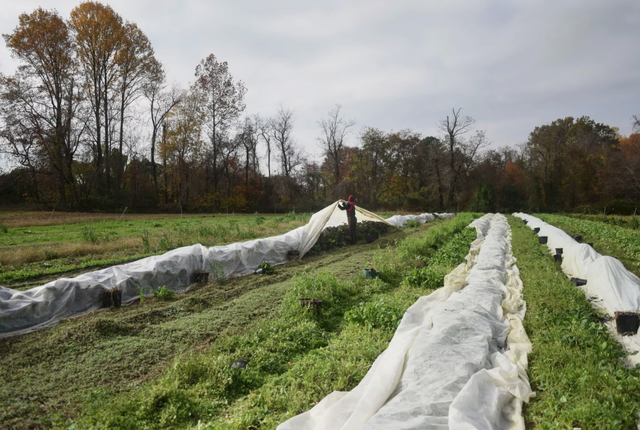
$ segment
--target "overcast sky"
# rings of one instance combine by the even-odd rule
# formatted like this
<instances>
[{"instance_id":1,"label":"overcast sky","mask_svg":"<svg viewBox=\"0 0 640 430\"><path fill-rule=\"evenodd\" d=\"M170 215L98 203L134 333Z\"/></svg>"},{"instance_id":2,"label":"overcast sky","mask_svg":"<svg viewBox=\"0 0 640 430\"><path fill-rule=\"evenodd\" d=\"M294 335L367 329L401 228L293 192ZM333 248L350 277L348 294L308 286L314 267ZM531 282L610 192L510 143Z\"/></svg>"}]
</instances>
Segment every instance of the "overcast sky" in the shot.
<instances>
[{"instance_id":1,"label":"overcast sky","mask_svg":"<svg viewBox=\"0 0 640 430\"><path fill-rule=\"evenodd\" d=\"M410 128L426 135L437 133L437 124L454 106L477 120L477 128L485 130L494 147L523 143L534 127L562 117L587 115L596 121L619 127L623 135L631 133L631 114L640 114L640 0L533 0L487 1L367 0L363 1L165 0L106 0L124 19L134 22L148 35L171 80L185 87L194 80L195 66L210 53L229 64L231 74L247 85L247 114L273 115L280 104L295 111L295 137L309 155L317 156L318 122L335 103L342 104L345 116L358 122L350 143L356 145L358 132L367 125L390 131ZM79 1L57 0L0 0L0 33L10 33L17 24L19 14L36 8L55 9L66 18ZM8 75L16 66L3 43L0 49L0 71Z\"/></svg>"}]
</instances>

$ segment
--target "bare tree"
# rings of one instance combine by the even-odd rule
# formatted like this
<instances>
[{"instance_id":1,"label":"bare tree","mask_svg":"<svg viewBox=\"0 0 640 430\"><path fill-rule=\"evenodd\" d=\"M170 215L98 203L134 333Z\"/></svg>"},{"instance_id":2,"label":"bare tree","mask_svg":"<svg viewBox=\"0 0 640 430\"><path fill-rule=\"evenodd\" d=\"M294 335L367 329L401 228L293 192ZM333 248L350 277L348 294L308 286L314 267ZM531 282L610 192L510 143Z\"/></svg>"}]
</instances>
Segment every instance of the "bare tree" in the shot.
<instances>
[{"instance_id":1,"label":"bare tree","mask_svg":"<svg viewBox=\"0 0 640 430\"><path fill-rule=\"evenodd\" d=\"M455 204L455 194L458 188L461 177L466 174L469 169L473 164L480 149L488 145L486 140L484 131L477 131L475 135L469 140L465 139L464 135L473 129L475 122L473 118L468 116L462 117L460 114L461 108L457 109L452 109L452 116L447 115L446 119L440 121L439 128L443 134L443 140L448 148L449 154L449 161L450 177L448 203L452 208Z\"/></svg>"},{"instance_id":2,"label":"bare tree","mask_svg":"<svg viewBox=\"0 0 640 430\"><path fill-rule=\"evenodd\" d=\"M301 163L301 155L297 149L291 134L293 126L293 111L288 109L286 110L281 106L275 117L270 120L271 130L272 136L279 150L279 158L283 174L287 179L291 177L291 172Z\"/></svg>"},{"instance_id":3,"label":"bare tree","mask_svg":"<svg viewBox=\"0 0 640 430\"><path fill-rule=\"evenodd\" d=\"M154 61L151 67L146 81L143 87L143 93L149 102L150 112L150 118L152 127L151 140L151 159L155 192L158 193L157 170L155 160L155 155L158 133L166 118L169 113L184 97L184 92L174 86L170 90L166 90L166 78L162 66L159 62Z\"/></svg>"},{"instance_id":4,"label":"bare tree","mask_svg":"<svg viewBox=\"0 0 640 430\"><path fill-rule=\"evenodd\" d=\"M267 168L267 179L271 179L271 160L272 144L273 134L271 128L271 120L264 120L258 116L256 116L256 122L259 134L266 146Z\"/></svg>"},{"instance_id":5,"label":"bare tree","mask_svg":"<svg viewBox=\"0 0 640 430\"><path fill-rule=\"evenodd\" d=\"M143 87L148 74L154 72L154 68L158 63L154 56L154 51L146 35L133 23L127 22L123 28L123 35L122 46L115 59L119 69L117 86L120 99L119 116L119 140L116 181L116 187L119 192L122 188L123 160L123 151L125 112L141 95Z\"/></svg>"},{"instance_id":6,"label":"bare tree","mask_svg":"<svg viewBox=\"0 0 640 430\"><path fill-rule=\"evenodd\" d=\"M254 172L256 171L257 163L257 159L256 150L260 133L257 126L258 125L259 117L255 116L253 117L246 117L242 127L242 129L238 136L241 143L245 150L245 185L249 186L249 174L250 168L252 165Z\"/></svg>"},{"instance_id":7,"label":"bare tree","mask_svg":"<svg viewBox=\"0 0 640 430\"><path fill-rule=\"evenodd\" d=\"M238 151L243 144L241 135L235 136L231 138L227 135L221 136L221 143L220 147L223 164L223 170L227 180L227 197L230 197L233 187L233 181L234 175L231 169L239 164L236 161Z\"/></svg>"},{"instance_id":8,"label":"bare tree","mask_svg":"<svg viewBox=\"0 0 640 430\"><path fill-rule=\"evenodd\" d=\"M341 177L340 170L340 162L341 162L345 138L348 133L350 128L354 126L356 122L352 120L346 120L340 116L341 104L336 104L334 108L329 111L327 118L320 121L318 123L322 131L323 136L319 138L320 143L325 155L331 159L334 171L334 179L336 184L340 182Z\"/></svg>"},{"instance_id":9,"label":"bare tree","mask_svg":"<svg viewBox=\"0 0 640 430\"><path fill-rule=\"evenodd\" d=\"M633 115L633 131L637 133L640 133L640 115Z\"/></svg>"}]
</instances>

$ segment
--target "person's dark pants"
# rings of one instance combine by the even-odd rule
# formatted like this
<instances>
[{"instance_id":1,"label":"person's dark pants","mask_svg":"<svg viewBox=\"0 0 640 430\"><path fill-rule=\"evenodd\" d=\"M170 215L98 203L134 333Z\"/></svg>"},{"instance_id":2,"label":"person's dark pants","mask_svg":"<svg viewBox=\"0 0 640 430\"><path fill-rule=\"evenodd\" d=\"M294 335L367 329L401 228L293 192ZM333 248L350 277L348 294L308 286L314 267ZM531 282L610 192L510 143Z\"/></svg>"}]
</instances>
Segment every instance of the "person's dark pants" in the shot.
<instances>
[{"instance_id":1,"label":"person's dark pants","mask_svg":"<svg viewBox=\"0 0 640 430\"><path fill-rule=\"evenodd\" d=\"M355 215L351 216L348 216L348 224L351 241L351 245L356 244L357 239L356 238L356 228L357 220L355 216Z\"/></svg>"}]
</instances>

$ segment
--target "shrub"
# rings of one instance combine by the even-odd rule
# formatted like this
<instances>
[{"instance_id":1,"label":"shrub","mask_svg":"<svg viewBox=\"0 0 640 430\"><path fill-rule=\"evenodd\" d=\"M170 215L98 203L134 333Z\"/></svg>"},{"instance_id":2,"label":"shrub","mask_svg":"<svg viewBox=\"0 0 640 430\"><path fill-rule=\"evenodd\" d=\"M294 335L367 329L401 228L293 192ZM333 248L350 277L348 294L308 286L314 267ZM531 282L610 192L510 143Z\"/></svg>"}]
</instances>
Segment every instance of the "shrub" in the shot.
<instances>
[{"instance_id":1,"label":"shrub","mask_svg":"<svg viewBox=\"0 0 640 430\"><path fill-rule=\"evenodd\" d=\"M351 240L347 224L339 226L327 228L322 232L314 246L312 247L311 252L321 252L336 247L351 245ZM387 224L380 222L365 221L358 224L356 228L356 241L364 241L368 236L383 235L387 233L391 227Z\"/></svg>"},{"instance_id":2,"label":"shrub","mask_svg":"<svg viewBox=\"0 0 640 430\"><path fill-rule=\"evenodd\" d=\"M2 232L3 233L8 233L8 229L6 225L4 224L0 224L0 229Z\"/></svg>"},{"instance_id":3,"label":"shrub","mask_svg":"<svg viewBox=\"0 0 640 430\"><path fill-rule=\"evenodd\" d=\"M263 269L263 273L269 275L274 274L275 272L275 270L271 264L265 261L264 261L258 265L258 269Z\"/></svg>"}]
</instances>

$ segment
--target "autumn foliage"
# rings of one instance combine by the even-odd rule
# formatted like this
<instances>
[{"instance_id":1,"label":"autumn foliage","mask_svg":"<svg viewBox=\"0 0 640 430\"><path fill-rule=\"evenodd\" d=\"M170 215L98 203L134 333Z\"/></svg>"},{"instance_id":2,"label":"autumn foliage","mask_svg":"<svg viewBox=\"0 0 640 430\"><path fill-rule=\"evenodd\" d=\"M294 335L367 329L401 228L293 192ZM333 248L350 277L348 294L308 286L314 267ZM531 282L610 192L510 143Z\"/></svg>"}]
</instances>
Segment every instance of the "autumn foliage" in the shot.
<instances>
[{"instance_id":1,"label":"autumn foliage","mask_svg":"<svg viewBox=\"0 0 640 430\"><path fill-rule=\"evenodd\" d=\"M605 210L624 213L634 211L640 200L640 118L633 116L635 134L620 136L616 129L586 117L567 117L533 128L525 144L490 150L486 132L475 128L475 120L456 109L442 115L439 136L423 136L411 130L387 131L364 125L357 131L355 121L344 117L340 104L329 109L326 118L318 120L318 142L299 142L295 136L296 110L281 105L272 117L246 113L246 85L232 76L230 64L210 54L196 65L194 85L187 89L167 85L165 71L144 31L101 2L85 1L73 9L68 19L42 8L20 15L13 33L3 35L7 47L20 65L12 76L0 75L0 149L12 167L0 177L0 204L28 204L43 208L74 210L203 211L312 211L353 193L358 203L373 210L456 211L471 209L481 211L535 210L540 211ZM317 162L305 156L301 146L320 145L324 157ZM438 119L425 118L427 125Z\"/></svg>"}]
</instances>

